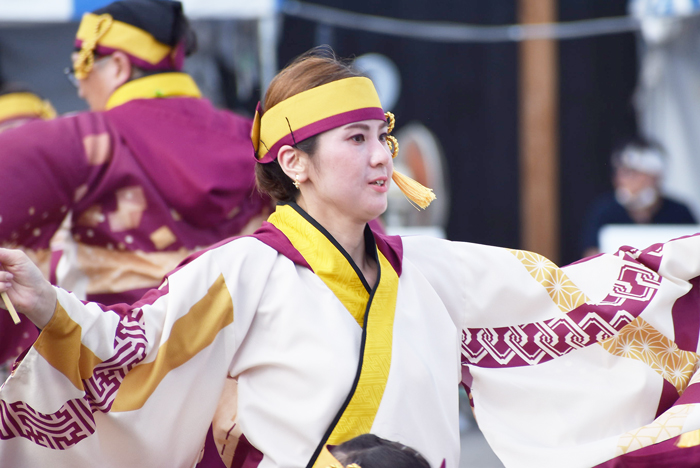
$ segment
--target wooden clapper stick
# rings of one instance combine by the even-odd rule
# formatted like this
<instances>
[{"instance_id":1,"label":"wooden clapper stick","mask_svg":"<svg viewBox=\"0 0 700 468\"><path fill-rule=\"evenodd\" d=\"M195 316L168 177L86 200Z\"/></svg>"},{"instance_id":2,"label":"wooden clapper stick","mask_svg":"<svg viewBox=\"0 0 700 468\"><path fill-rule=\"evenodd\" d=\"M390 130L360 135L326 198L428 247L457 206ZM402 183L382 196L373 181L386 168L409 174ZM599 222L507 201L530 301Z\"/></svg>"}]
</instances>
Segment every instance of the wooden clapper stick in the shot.
<instances>
[{"instance_id":1,"label":"wooden clapper stick","mask_svg":"<svg viewBox=\"0 0 700 468\"><path fill-rule=\"evenodd\" d=\"M13 320L14 324L18 324L20 323L20 319L15 309L6 292L5 292L0 293L0 294L5 305Z\"/></svg>"}]
</instances>

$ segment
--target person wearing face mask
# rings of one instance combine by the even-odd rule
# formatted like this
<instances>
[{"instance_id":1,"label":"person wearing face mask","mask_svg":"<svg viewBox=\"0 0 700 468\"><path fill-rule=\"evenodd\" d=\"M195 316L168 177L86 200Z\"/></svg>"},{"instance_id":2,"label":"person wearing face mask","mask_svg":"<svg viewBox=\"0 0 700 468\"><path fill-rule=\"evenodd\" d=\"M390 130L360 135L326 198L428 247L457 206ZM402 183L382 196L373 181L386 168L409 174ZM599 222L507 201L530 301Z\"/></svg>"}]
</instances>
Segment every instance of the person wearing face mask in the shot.
<instances>
[{"instance_id":1,"label":"person wearing face mask","mask_svg":"<svg viewBox=\"0 0 700 468\"><path fill-rule=\"evenodd\" d=\"M661 192L661 186L665 165L663 150L659 145L641 140L633 140L612 154L611 163L614 171L612 180L614 192L606 194L595 201L586 218L582 238L582 253L585 258L599 253L598 237L601 227L611 224L695 224L696 220L686 205L665 196Z\"/></svg>"}]
</instances>

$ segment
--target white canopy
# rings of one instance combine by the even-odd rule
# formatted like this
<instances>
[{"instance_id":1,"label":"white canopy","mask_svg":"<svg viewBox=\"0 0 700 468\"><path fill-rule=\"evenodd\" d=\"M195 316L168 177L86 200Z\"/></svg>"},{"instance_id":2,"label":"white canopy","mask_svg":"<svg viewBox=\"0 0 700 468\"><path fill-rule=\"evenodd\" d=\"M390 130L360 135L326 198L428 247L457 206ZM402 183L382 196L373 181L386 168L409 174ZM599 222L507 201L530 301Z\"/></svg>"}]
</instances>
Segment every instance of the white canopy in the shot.
<instances>
[{"instance_id":1,"label":"white canopy","mask_svg":"<svg viewBox=\"0 0 700 468\"><path fill-rule=\"evenodd\" d=\"M700 3L695 0L630 0L629 5L630 11L636 16L641 18L648 17L676 17L693 15L700 12Z\"/></svg>"},{"instance_id":2,"label":"white canopy","mask_svg":"<svg viewBox=\"0 0 700 468\"><path fill-rule=\"evenodd\" d=\"M0 22L61 22L75 20L79 20L83 13L97 9L112 2L109 0L0 0ZM186 15L192 19L252 19L270 17L276 12L276 0L182 0Z\"/></svg>"}]
</instances>

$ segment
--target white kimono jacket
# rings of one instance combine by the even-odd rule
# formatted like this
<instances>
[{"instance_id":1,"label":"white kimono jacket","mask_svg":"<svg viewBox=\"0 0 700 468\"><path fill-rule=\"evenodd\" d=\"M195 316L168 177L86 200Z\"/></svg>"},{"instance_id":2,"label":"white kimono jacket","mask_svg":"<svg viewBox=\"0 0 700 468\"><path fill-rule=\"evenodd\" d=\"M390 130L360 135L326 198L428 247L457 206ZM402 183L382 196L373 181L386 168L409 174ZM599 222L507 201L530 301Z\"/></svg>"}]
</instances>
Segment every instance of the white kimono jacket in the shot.
<instances>
[{"instance_id":1,"label":"white kimono jacket","mask_svg":"<svg viewBox=\"0 0 700 468\"><path fill-rule=\"evenodd\" d=\"M700 273L700 237L682 239L648 250L606 255L561 269L534 253L424 238L386 238L366 232L368 252L377 256L380 272L377 286L370 288L338 244L298 207L281 205L258 234L233 240L200 254L168 276L162 287L131 307L87 305L59 288L56 314L0 392L0 466L192 467L197 463L212 419L217 450L229 467L311 467L323 444L334 445L366 431L409 445L421 452L434 468L459 466L458 383L469 386L478 423L506 467L589 467L626 452L700 428L700 394L693 380L700 327L697 298L690 291Z\"/></svg>"}]
</instances>

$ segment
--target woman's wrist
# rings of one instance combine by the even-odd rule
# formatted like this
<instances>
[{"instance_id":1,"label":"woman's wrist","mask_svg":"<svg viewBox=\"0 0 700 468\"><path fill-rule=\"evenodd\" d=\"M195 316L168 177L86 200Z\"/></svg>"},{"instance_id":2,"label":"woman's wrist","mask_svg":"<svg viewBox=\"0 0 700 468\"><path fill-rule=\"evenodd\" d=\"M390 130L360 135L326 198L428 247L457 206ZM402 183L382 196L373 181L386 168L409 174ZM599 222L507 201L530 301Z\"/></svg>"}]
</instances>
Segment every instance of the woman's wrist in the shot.
<instances>
[{"instance_id":1,"label":"woman's wrist","mask_svg":"<svg viewBox=\"0 0 700 468\"><path fill-rule=\"evenodd\" d=\"M56 290L50 283L46 282L44 287L38 297L36 305L29 318L38 328L42 329L49 323L53 316L57 305L57 295Z\"/></svg>"}]
</instances>

